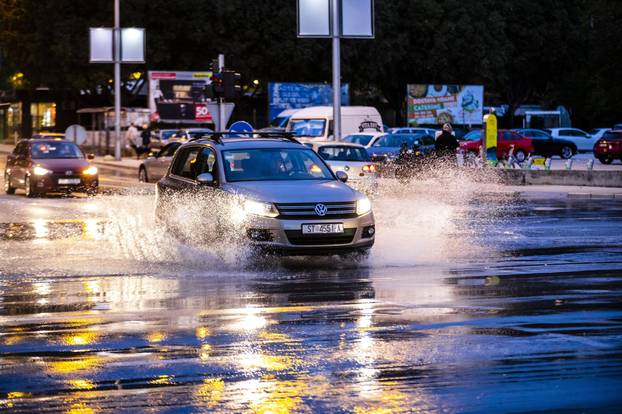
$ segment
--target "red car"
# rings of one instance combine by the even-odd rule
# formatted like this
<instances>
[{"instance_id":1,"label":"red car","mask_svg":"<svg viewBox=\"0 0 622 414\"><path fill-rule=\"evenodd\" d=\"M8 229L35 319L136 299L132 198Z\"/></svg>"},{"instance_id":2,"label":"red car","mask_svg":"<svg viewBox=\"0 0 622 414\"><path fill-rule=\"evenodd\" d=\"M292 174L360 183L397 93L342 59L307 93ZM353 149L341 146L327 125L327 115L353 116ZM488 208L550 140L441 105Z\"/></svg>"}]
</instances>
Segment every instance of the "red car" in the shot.
<instances>
[{"instance_id":1,"label":"red car","mask_svg":"<svg viewBox=\"0 0 622 414\"><path fill-rule=\"evenodd\" d=\"M514 150L513 154L517 161L522 162L526 159L528 155L534 152L534 147L531 139L521 135L514 131L506 130L498 130L497 153L497 159L507 159L512 146L514 146ZM474 130L464 135L460 143L460 148L464 151L466 155L479 155L482 134L481 130Z\"/></svg>"},{"instance_id":2,"label":"red car","mask_svg":"<svg viewBox=\"0 0 622 414\"><path fill-rule=\"evenodd\" d=\"M612 130L604 133L601 139L597 141L593 148L594 156L599 159L602 164L611 164L615 158L622 160L622 130Z\"/></svg>"},{"instance_id":3,"label":"red car","mask_svg":"<svg viewBox=\"0 0 622 414\"><path fill-rule=\"evenodd\" d=\"M91 165L89 160L94 158L93 154L86 157L80 148L70 141L58 138L54 139L41 139L21 140L16 146L12 154L8 154L4 176L4 186L7 194L14 194L16 189L20 188L24 189L27 197L32 197L52 192L64 192L83 191L90 195L96 194L98 187L98 171L96 167Z\"/></svg>"}]
</instances>

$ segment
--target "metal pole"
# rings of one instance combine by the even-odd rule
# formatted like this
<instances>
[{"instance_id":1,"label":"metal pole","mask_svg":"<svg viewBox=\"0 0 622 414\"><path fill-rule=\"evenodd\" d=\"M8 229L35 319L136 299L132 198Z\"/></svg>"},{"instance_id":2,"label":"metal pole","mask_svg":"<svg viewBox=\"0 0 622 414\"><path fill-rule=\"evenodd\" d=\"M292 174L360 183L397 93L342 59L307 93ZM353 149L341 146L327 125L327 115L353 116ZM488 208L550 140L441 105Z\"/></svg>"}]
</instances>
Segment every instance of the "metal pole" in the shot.
<instances>
[{"instance_id":1,"label":"metal pole","mask_svg":"<svg viewBox=\"0 0 622 414\"><path fill-rule=\"evenodd\" d=\"M333 140L337 141L341 141L341 93L340 70L340 10L340 0L333 0L332 3L333 9L332 18L332 30L333 54L332 58L333 72L333 123L334 127L333 134Z\"/></svg>"},{"instance_id":2,"label":"metal pole","mask_svg":"<svg viewBox=\"0 0 622 414\"><path fill-rule=\"evenodd\" d=\"M218 130L223 131L227 130L226 129L226 118L225 107L224 98L219 98L219 105L218 109L219 113L219 123Z\"/></svg>"},{"instance_id":3,"label":"metal pole","mask_svg":"<svg viewBox=\"0 0 622 414\"><path fill-rule=\"evenodd\" d=\"M121 59L120 12L119 0L115 0L114 5L114 91L115 99L114 103L115 109L115 160L120 161L121 159L121 121L120 117L121 107Z\"/></svg>"}]
</instances>

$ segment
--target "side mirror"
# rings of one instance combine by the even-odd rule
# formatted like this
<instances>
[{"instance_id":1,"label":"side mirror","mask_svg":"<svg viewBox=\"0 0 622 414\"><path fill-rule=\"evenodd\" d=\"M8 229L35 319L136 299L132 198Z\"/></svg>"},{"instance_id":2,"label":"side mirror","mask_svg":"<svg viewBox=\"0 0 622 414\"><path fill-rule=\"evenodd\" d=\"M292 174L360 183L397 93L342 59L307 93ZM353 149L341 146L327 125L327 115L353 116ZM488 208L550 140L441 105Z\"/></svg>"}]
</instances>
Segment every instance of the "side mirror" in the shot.
<instances>
[{"instance_id":1,"label":"side mirror","mask_svg":"<svg viewBox=\"0 0 622 414\"><path fill-rule=\"evenodd\" d=\"M346 172L342 171L337 171L336 174L337 179L342 182L344 183L347 182L348 178L348 176Z\"/></svg>"},{"instance_id":2,"label":"side mirror","mask_svg":"<svg viewBox=\"0 0 622 414\"><path fill-rule=\"evenodd\" d=\"M213 185L215 181L213 175L210 173L203 173L198 175L196 179L199 184L204 185Z\"/></svg>"},{"instance_id":3,"label":"side mirror","mask_svg":"<svg viewBox=\"0 0 622 414\"><path fill-rule=\"evenodd\" d=\"M95 159L95 155L93 153L89 153L87 156L87 159L90 160L91 160Z\"/></svg>"}]
</instances>

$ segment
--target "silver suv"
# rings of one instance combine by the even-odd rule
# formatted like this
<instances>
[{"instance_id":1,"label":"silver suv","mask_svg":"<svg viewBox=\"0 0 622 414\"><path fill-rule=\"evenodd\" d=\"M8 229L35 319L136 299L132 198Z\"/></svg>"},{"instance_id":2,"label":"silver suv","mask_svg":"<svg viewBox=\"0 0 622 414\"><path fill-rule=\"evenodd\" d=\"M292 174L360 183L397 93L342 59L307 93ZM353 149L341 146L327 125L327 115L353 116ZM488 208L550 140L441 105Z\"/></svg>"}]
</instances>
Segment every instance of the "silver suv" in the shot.
<instances>
[{"instance_id":1,"label":"silver suv","mask_svg":"<svg viewBox=\"0 0 622 414\"><path fill-rule=\"evenodd\" d=\"M167 173L157 184L156 199L156 218L170 229L174 229L184 221L183 210L199 203L202 222L210 222L216 226L212 233L225 234L232 229L253 246L263 251L294 255L331 254L366 254L374 243L375 223L369 199L346 185L347 174L341 170L335 174L313 150L299 143L286 134L255 134L255 138L222 138L221 134L215 133L209 138L204 138L186 143L177 150ZM191 226L193 233L210 231L196 223ZM223 208L223 200L227 200L228 208ZM189 201L188 196L197 198ZM179 215L180 203L182 211Z\"/></svg>"}]
</instances>

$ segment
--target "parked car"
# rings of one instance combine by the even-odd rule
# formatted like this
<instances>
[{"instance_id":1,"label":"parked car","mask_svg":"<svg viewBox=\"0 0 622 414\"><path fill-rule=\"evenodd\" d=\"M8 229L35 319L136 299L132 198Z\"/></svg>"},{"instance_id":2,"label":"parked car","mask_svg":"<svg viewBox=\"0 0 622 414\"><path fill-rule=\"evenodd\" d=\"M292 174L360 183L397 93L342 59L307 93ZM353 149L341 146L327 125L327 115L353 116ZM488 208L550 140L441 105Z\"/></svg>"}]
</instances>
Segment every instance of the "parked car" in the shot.
<instances>
[{"instance_id":1,"label":"parked car","mask_svg":"<svg viewBox=\"0 0 622 414\"><path fill-rule=\"evenodd\" d=\"M514 157L518 162L522 162L526 159L528 155L534 152L533 140L510 130L499 130L497 141L497 158L501 160L507 159L512 145L514 148ZM478 156L480 151L482 136L482 130L473 130L463 136L463 138L460 142L460 149L465 152L467 157Z\"/></svg>"},{"instance_id":2,"label":"parked car","mask_svg":"<svg viewBox=\"0 0 622 414\"><path fill-rule=\"evenodd\" d=\"M96 194L98 187L98 169L88 161L95 157L90 153L87 157L75 143L59 138L54 139L40 139L22 140L18 142L12 153L8 155L4 175L4 189L7 194L14 194L17 189L24 189L27 198L54 192L85 192L90 195Z\"/></svg>"},{"instance_id":3,"label":"parked car","mask_svg":"<svg viewBox=\"0 0 622 414\"><path fill-rule=\"evenodd\" d=\"M180 142L171 142L163 147L160 151L150 156L143 161L139 167L138 179L142 182L155 182L162 178L166 173L175 152L183 144Z\"/></svg>"},{"instance_id":4,"label":"parked car","mask_svg":"<svg viewBox=\"0 0 622 414\"><path fill-rule=\"evenodd\" d=\"M410 134L424 134L434 136L437 130L432 128L414 127L395 127L390 129L386 132L393 134L393 133Z\"/></svg>"},{"instance_id":5,"label":"parked car","mask_svg":"<svg viewBox=\"0 0 622 414\"><path fill-rule=\"evenodd\" d=\"M375 187L377 183L376 178L377 178L376 167L371 161L371 159L365 147L361 145L348 143L334 143L316 144L313 148L319 154L335 173L342 170L348 174L348 183L352 183L357 188L364 188Z\"/></svg>"},{"instance_id":6,"label":"parked car","mask_svg":"<svg viewBox=\"0 0 622 414\"><path fill-rule=\"evenodd\" d=\"M217 237L224 234L229 238L245 240L258 251L294 255L366 254L374 243L375 224L370 201L367 197L346 185L348 174L342 171L334 173L322 158L310 148L292 140L288 136L267 138L241 139L230 138L224 142L216 135L207 138L185 143L176 152L168 172L157 184L155 213L157 222L176 235L189 237ZM193 222L186 233L187 220L179 220L180 212L187 210L187 205L177 206L181 195L198 194L202 195L197 202L205 204L199 223ZM224 205L230 205L230 208L211 208Z\"/></svg>"},{"instance_id":7,"label":"parked car","mask_svg":"<svg viewBox=\"0 0 622 414\"><path fill-rule=\"evenodd\" d=\"M611 130L605 133L601 139L596 143L593 149L594 156L603 164L611 164L614 159L620 159L622 162L622 128L619 130Z\"/></svg>"},{"instance_id":8,"label":"parked car","mask_svg":"<svg viewBox=\"0 0 622 414\"><path fill-rule=\"evenodd\" d=\"M387 134L379 137L368 149L372 161L377 162L394 161L399 155L402 144L406 144L409 149L415 149L419 151L424 155L428 155L434 151L434 138L426 134Z\"/></svg>"},{"instance_id":9,"label":"parked car","mask_svg":"<svg viewBox=\"0 0 622 414\"><path fill-rule=\"evenodd\" d=\"M517 129L513 130L526 137L531 138L534 148L534 154L549 158L553 156L559 156L563 159L569 159L578 152L577 147L574 142L564 139L554 138L546 131L538 129Z\"/></svg>"},{"instance_id":10,"label":"parked car","mask_svg":"<svg viewBox=\"0 0 622 414\"><path fill-rule=\"evenodd\" d=\"M593 147L597 140L589 134L581 129L571 128L552 128L544 130L553 136L551 137L564 139L572 142L576 145L579 152L584 151L582 152L592 151Z\"/></svg>"},{"instance_id":11,"label":"parked car","mask_svg":"<svg viewBox=\"0 0 622 414\"><path fill-rule=\"evenodd\" d=\"M387 134L380 132L361 133L351 134L346 136L342 138L342 142L357 144L362 145L368 148L375 142L377 138Z\"/></svg>"}]
</instances>

